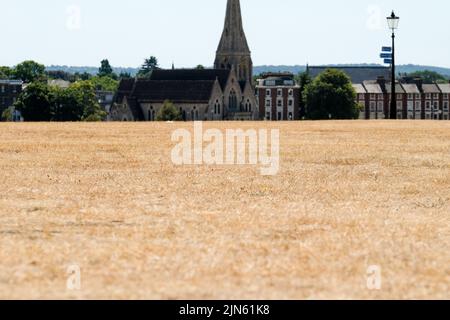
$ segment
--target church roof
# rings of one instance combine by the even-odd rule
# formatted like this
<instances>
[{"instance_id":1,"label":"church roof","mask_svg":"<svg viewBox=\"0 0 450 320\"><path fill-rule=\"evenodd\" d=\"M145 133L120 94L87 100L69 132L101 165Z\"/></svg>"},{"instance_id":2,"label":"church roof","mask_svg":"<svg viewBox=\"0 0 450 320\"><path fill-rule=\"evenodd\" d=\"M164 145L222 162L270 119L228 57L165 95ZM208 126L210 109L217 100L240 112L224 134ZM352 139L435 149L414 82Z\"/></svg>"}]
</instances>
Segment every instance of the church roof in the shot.
<instances>
[{"instance_id":1,"label":"church roof","mask_svg":"<svg viewBox=\"0 0 450 320\"><path fill-rule=\"evenodd\" d=\"M114 100L114 101L119 102L121 102L125 96L129 96L133 89L134 83L135 83L135 79L134 78L131 78L127 79L122 79L119 84Z\"/></svg>"},{"instance_id":2,"label":"church roof","mask_svg":"<svg viewBox=\"0 0 450 320\"><path fill-rule=\"evenodd\" d=\"M214 81L217 79L223 91L225 87L229 78L231 70L221 69L177 69L173 70L153 70L149 80L161 80L165 81L169 80L188 81Z\"/></svg>"},{"instance_id":3,"label":"church roof","mask_svg":"<svg viewBox=\"0 0 450 320\"><path fill-rule=\"evenodd\" d=\"M153 80L142 79L137 80L133 91L131 94L133 98L137 99L138 101L161 102L165 100L169 100L174 103L187 103L191 102L196 103L207 103L210 99L215 81L211 80Z\"/></svg>"},{"instance_id":4,"label":"church roof","mask_svg":"<svg viewBox=\"0 0 450 320\"><path fill-rule=\"evenodd\" d=\"M228 0L227 5L225 21L223 33L218 47L217 52L226 53L250 53L250 51L244 31L243 27L241 11L240 2L239 0Z\"/></svg>"},{"instance_id":5,"label":"church roof","mask_svg":"<svg viewBox=\"0 0 450 320\"><path fill-rule=\"evenodd\" d=\"M127 97L128 105L129 106L135 120L142 121L145 119L143 112L136 99L137 98L131 97Z\"/></svg>"}]
</instances>

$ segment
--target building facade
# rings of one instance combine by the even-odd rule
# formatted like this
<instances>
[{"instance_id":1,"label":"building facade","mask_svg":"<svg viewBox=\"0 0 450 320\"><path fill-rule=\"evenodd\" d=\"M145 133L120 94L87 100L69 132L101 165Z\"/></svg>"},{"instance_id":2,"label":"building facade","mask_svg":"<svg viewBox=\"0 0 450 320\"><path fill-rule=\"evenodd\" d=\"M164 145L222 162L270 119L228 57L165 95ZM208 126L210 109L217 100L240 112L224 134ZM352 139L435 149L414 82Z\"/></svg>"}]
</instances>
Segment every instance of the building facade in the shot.
<instances>
[{"instance_id":1,"label":"building facade","mask_svg":"<svg viewBox=\"0 0 450 320\"><path fill-rule=\"evenodd\" d=\"M450 83L440 84L424 84L421 79L403 79L396 83L397 115L397 119L424 120L450 120L449 100L450 92ZM388 119L390 114L391 82L379 77L376 81L369 80L365 81L361 84L352 84L357 94L357 101L362 107L360 119Z\"/></svg>"},{"instance_id":2,"label":"building facade","mask_svg":"<svg viewBox=\"0 0 450 320\"><path fill-rule=\"evenodd\" d=\"M259 110L260 119L271 121L281 121L286 120L290 121L295 120L300 120L300 86L295 83L294 75L290 73L267 73L261 75L261 79L257 79L256 93Z\"/></svg>"},{"instance_id":3,"label":"building facade","mask_svg":"<svg viewBox=\"0 0 450 320\"><path fill-rule=\"evenodd\" d=\"M22 91L23 82L19 80L0 80L0 117L4 110L14 105Z\"/></svg>"}]
</instances>

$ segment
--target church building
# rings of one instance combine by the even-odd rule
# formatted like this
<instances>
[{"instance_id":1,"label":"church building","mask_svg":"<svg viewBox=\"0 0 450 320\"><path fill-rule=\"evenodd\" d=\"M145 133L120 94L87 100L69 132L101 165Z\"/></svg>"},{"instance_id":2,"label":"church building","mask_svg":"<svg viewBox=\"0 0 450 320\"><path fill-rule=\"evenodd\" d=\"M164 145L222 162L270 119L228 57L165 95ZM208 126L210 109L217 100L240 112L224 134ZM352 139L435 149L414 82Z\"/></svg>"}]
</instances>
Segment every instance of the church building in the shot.
<instances>
[{"instance_id":1,"label":"church building","mask_svg":"<svg viewBox=\"0 0 450 320\"><path fill-rule=\"evenodd\" d=\"M227 5L224 29L216 54L214 69L189 69L155 70L146 78L124 79L120 82L110 114L110 119L114 121L155 121L158 113L166 100L172 102L180 111L184 121L209 120L259 120L259 111L252 82L253 68L250 50L244 32L239 0L228 0Z\"/></svg>"}]
</instances>

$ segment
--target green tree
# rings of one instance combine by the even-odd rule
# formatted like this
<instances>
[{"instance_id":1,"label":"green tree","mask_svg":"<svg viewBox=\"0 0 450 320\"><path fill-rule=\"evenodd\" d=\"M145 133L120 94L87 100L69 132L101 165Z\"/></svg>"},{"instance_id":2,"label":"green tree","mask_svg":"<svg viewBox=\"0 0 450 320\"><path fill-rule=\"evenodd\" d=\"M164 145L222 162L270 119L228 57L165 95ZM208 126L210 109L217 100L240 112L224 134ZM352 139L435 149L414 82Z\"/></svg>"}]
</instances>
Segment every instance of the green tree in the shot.
<instances>
[{"instance_id":1,"label":"green tree","mask_svg":"<svg viewBox=\"0 0 450 320\"><path fill-rule=\"evenodd\" d=\"M14 107L10 107L6 109L2 112L1 119L3 121L12 121L13 119L13 113Z\"/></svg>"},{"instance_id":2,"label":"green tree","mask_svg":"<svg viewBox=\"0 0 450 320\"><path fill-rule=\"evenodd\" d=\"M72 86L66 89L62 89L57 87L52 88L50 103L51 103L51 121L80 121L83 115L84 109L82 98L83 94L76 87Z\"/></svg>"},{"instance_id":3,"label":"green tree","mask_svg":"<svg viewBox=\"0 0 450 320\"><path fill-rule=\"evenodd\" d=\"M152 56L150 58L146 59L145 59L144 63L138 73L138 77L148 77L151 73L151 71L158 69L158 61L156 57Z\"/></svg>"},{"instance_id":4,"label":"green tree","mask_svg":"<svg viewBox=\"0 0 450 320\"><path fill-rule=\"evenodd\" d=\"M14 69L13 73L15 78L20 79L26 83L30 83L36 81L42 81L46 79L45 66L36 62L29 60L30 61L25 61L17 65Z\"/></svg>"},{"instance_id":5,"label":"green tree","mask_svg":"<svg viewBox=\"0 0 450 320\"><path fill-rule=\"evenodd\" d=\"M306 86L304 94L305 101L307 108L306 113L306 117L313 120L334 119L357 119L359 112L359 107L356 101L356 93L351 83L350 79L346 74L339 70L333 69L327 69L314 80Z\"/></svg>"},{"instance_id":6,"label":"green tree","mask_svg":"<svg viewBox=\"0 0 450 320\"><path fill-rule=\"evenodd\" d=\"M418 77L422 78L424 83L426 84L441 83L445 83L449 81L446 77L439 73L434 71L425 70L423 71L419 71L407 74L406 76L409 77L418 78Z\"/></svg>"},{"instance_id":7,"label":"green tree","mask_svg":"<svg viewBox=\"0 0 450 320\"><path fill-rule=\"evenodd\" d=\"M21 94L15 104L15 107L19 110L26 121L50 121L52 116L51 103L52 96L51 95L51 89L45 84L38 82L34 82L27 86L27 87Z\"/></svg>"},{"instance_id":8,"label":"green tree","mask_svg":"<svg viewBox=\"0 0 450 320\"><path fill-rule=\"evenodd\" d=\"M83 107L83 112L80 120L87 121L102 121L106 117L106 113L101 107L98 102L96 98L95 91L95 87L91 81L81 81L74 83L71 87L78 92L79 98Z\"/></svg>"},{"instance_id":9,"label":"green tree","mask_svg":"<svg viewBox=\"0 0 450 320\"><path fill-rule=\"evenodd\" d=\"M200 64L196 66L196 69L199 70L203 70L206 68L202 65Z\"/></svg>"},{"instance_id":10,"label":"green tree","mask_svg":"<svg viewBox=\"0 0 450 320\"><path fill-rule=\"evenodd\" d=\"M13 70L10 68L6 66L0 66L0 79L10 79L13 74Z\"/></svg>"},{"instance_id":11,"label":"green tree","mask_svg":"<svg viewBox=\"0 0 450 320\"><path fill-rule=\"evenodd\" d=\"M101 67L99 68L98 75L100 77L113 77L113 69L107 59L105 59L101 61Z\"/></svg>"},{"instance_id":12,"label":"green tree","mask_svg":"<svg viewBox=\"0 0 450 320\"><path fill-rule=\"evenodd\" d=\"M303 97L305 92L306 88L311 82L312 81L310 75L306 72L301 72L303 73L299 73L296 79L300 87L300 97ZM300 99L300 117L303 118L306 116L306 106L305 101L304 99Z\"/></svg>"},{"instance_id":13,"label":"green tree","mask_svg":"<svg viewBox=\"0 0 450 320\"><path fill-rule=\"evenodd\" d=\"M105 77L94 76L96 77L92 77L89 81L94 85L95 90L108 91L116 91L118 87L119 81L114 79L113 78L104 76Z\"/></svg>"},{"instance_id":14,"label":"green tree","mask_svg":"<svg viewBox=\"0 0 450 320\"><path fill-rule=\"evenodd\" d=\"M159 111L156 118L157 121L179 121L183 118L179 110L174 106L172 102L165 100L162 107Z\"/></svg>"},{"instance_id":15,"label":"green tree","mask_svg":"<svg viewBox=\"0 0 450 320\"><path fill-rule=\"evenodd\" d=\"M132 77L130 73L126 72L121 72L119 76L119 79L128 79Z\"/></svg>"}]
</instances>

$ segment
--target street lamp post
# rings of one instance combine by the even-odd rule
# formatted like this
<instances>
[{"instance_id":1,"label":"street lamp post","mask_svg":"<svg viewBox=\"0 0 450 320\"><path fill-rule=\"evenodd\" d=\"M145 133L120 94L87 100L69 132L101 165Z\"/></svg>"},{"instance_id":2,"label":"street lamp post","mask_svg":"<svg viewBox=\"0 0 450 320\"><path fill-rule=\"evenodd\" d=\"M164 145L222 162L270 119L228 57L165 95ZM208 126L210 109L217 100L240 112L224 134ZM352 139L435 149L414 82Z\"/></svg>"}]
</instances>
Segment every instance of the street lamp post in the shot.
<instances>
[{"instance_id":1,"label":"street lamp post","mask_svg":"<svg viewBox=\"0 0 450 320\"><path fill-rule=\"evenodd\" d=\"M399 21L400 18L396 16L394 12L392 12L391 16L387 17L388 25L392 32L392 60L391 69L392 73L391 78L391 96L390 115L390 119L397 119L397 110L396 87L396 82L395 59L395 31L398 27Z\"/></svg>"}]
</instances>

